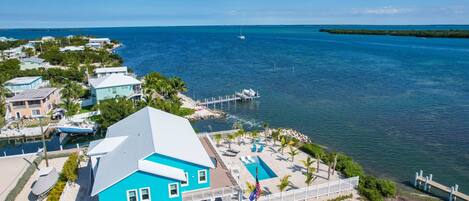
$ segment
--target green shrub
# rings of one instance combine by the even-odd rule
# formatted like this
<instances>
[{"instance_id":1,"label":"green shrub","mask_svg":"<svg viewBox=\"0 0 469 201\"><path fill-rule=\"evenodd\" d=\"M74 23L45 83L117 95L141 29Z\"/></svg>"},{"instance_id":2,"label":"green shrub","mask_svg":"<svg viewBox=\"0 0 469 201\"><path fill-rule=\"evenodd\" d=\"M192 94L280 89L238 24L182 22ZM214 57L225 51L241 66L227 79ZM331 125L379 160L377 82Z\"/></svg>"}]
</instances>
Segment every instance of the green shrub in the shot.
<instances>
[{"instance_id":1,"label":"green shrub","mask_svg":"<svg viewBox=\"0 0 469 201\"><path fill-rule=\"evenodd\" d=\"M314 157L314 158L318 158L319 156L323 156L325 153L324 149L321 147L315 144L311 144L313 143L309 144L304 144L304 145L300 147L300 151L301 150L306 153Z\"/></svg>"},{"instance_id":2,"label":"green shrub","mask_svg":"<svg viewBox=\"0 0 469 201\"><path fill-rule=\"evenodd\" d=\"M373 201L383 201L384 199L383 197L377 189L373 188L368 188L361 186L359 186L359 193L367 198L368 200Z\"/></svg>"},{"instance_id":3,"label":"green shrub","mask_svg":"<svg viewBox=\"0 0 469 201\"><path fill-rule=\"evenodd\" d=\"M59 179L59 181L58 181L50 192L47 198L47 201L59 201L66 184L66 181Z\"/></svg>"},{"instance_id":4,"label":"green shrub","mask_svg":"<svg viewBox=\"0 0 469 201\"><path fill-rule=\"evenodd\" d=\"M372 201L380 201L384 200L384 197L395 197L397 192L396 188L396 184L392 181L387 179L378 179L373 176L367 176L364 171L361 165L356 162L350 157L342 153L337 153L327 152L322 148L318 145L314 144L304 144L299 148L304 152L316 158L322 155L321 160L327 164L331 164L334 160L334 159L337 154L337 159L336 170L342 173L344 176L349 177L359 176L360 178L359 188L358 189L361 195Z\"/></svg>"},{"instance_id":5,"label":"green shrub","mask_svg":"<svg viewBox=\"0 0 469 201\"><path fill-rule=\"evenodd\" d=\"M59 180L55 185L51 191L48 196L47 201L59 201L64 189L67 182L70 181L75 182L78 177L78 157L79 157L77 152L75 152L70 154L68 159L67 160L64 164Z\"/></svg>"},{"instance_id":6,"label":"green shrub","mask_svg":"<svg viewBox=\"0 0 469 201\"><path fill-rule=\"evenodd\" d=\"M379 186L377 186L381 193L384 197L395 197L397 192L396 188L396 184L392 181L387 179L379 179L377 185Z\"/></svg>"}]
</instances>

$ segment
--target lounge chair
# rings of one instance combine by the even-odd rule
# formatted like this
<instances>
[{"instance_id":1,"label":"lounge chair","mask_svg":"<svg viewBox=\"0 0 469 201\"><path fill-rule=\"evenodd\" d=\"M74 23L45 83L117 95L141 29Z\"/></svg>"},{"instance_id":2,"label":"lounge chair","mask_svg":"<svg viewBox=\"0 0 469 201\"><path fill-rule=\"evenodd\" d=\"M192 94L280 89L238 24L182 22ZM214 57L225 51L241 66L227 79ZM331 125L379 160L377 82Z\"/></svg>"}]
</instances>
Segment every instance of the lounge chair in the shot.
<instances>
[{"instance_id":1,"label":"lounge chair","mask_svg":"<svg viewBox=\"0 0 469 201\"><path fill-rule=\"evenodd\" d=\"M249 163L253 163L256 161L250 156L246 156L247 161L251 162Z\"/></svg>"},{"instance_id":2,"label":"lounge chair","mask_svg":"<svg viewBox=\"0 0 469 201\"><path fill-rule=\"evenodd\" d=\"M240 160L245 164L249 163L248 159L246 158L248 157L242 157L244 156L240 157Z\"/></svg>"},{"instance_id":3,"label":"lounge chair","mask_svg":"<svg viewBox=\"0 0 469 201\"><path fill-rule=\"evenodd\" d=\"M264 148L264 145L261 145L257 150L257 152L262 152Z\"/></svg>"},{"instance_id":4,"label":"lounge chair","mask_svg":"<svg viewBox=\"0 0 469 201\"><path fill-rule=\"evenodd\" d=\"M232 153L237 154L241 151L233 149L228 149L227 151Z\"/></svg>"},{"instance_id":5,"label":"lounge chair","mask_svg":"<svg viewBox=\"0 0 469 201\"><path fill-rule=\"evenodd\" d=\"M234 157L238 154L230 152L226 151L222 154L225 156Z\"/></svg>"}]
</instances>

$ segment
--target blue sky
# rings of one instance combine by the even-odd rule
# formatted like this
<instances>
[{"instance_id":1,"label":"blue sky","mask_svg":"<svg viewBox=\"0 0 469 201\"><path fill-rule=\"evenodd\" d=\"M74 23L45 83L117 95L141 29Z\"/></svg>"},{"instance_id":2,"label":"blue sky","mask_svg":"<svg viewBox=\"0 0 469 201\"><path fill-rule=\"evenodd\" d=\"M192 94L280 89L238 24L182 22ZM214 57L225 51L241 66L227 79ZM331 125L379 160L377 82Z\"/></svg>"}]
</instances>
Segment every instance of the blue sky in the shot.
<instances>
[{"instance_id":1,"label":"blue sky","mask_svg":"<svg viewBox=\"0 0 469 201\"><path fill-rule=\"evenodd\" d=\"M164 0L112 0L2 0L0 8L0 28L90 27L143 26L204 25L223 25L254 24L258 25L271 24L469 24L469 0Z\"/></svg>"}]
</instances>

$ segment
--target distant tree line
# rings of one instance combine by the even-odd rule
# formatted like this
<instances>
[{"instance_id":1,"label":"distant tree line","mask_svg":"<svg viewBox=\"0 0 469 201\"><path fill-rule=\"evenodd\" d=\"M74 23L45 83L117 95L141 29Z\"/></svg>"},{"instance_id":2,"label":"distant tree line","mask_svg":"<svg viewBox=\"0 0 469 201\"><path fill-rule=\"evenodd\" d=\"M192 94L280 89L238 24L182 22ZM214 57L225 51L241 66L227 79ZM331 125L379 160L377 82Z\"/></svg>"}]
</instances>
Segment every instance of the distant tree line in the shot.
<instances>
[{"instance_id":1,"label":"distant tree line","mask_svg":"<svg viewBox=\"0 0 469 201\"><path fill-rule=\"evenodd\" d=\"M0 41L0 51L2 51L17 47L18 47L27 43L27 40L16 40L12 41Z\"/></svg>"},{"instance_id":2,"label":"distant tree line","mask_svg":"<svg viewBox=\"0 0 469 201\"><path fill-rule=\"evenodd\" d=\"M80 64L84 64L99 63L103 66L119 66L123 64L123 60L120 56L109 51L105 49L93 50L95 49L85 47L84 51L74 51L60 52L60 47L64 46L62 42L58 43L54 41L50 41L46 42L37 44L35 48L36 52L40 52L39 57L44 59L53 65L72 66L77 66ZM70 43L80 44L81 45L84 41L74 41ZM59 41L66 40L64 39L59 39Z\"/></svg>"},{"instance_id":3,"label":"distant tree line","mask_svg":"<svg viewBox=\"0 0 469 201\"><path fill-rule=\"evenodd\" d=\"M346 34L369 35L381 35L402 36L413 36L417 37L440 38L469 38L469 30L381 30L359 29L320 29L320 32L325 32L333 34Z\"/></svg>"}]
</instances>

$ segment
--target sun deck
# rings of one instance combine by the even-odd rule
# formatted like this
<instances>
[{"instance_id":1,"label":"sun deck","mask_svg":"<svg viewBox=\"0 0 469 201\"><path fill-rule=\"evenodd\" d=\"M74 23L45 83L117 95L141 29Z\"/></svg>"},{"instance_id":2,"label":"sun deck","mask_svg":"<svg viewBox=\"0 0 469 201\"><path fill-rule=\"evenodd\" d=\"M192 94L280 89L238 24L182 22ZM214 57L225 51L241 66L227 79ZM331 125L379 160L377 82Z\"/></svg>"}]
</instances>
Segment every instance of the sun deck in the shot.
<instances>
[{"instance_id":1,"label":"sun deck","mask_svg":"<svg viewBox=\"0 0 469 201\"><path fill-rule=\"evenodd\" d=\"M235 179L230 172L230 171L217 153L214 147L210 141L207 136L199 136L199 140L200 140L204 148L207 152L210 158L215 159L216 163L215 168L210 170L210 188L208 189L201 190L183 193L183 200L203 200L207 198L218 197L226 198L224 200L228 200L227 198L231 198L235 194L239 188L237 184Z\"/></svg>"},{"instance_id":2,"label":"sun deck","mask_svg":"<svg viewBox=\"0 0 469 201\"><path fill-rule=\"evenodd\" d=\"M276 177L260 180L260 184L263 190L266 194L274 194L280 192L277 186L281 178L287 175L291 175L290 184L285 191L307 187L305 183L305 174L306 170L300 160L305 160L308 156L307 154L300 151L298 155L294 157L294 161L292 161L287 152L289 148L285 148L283 155L279 150L279 143L275 144L271 141L263 142L259 142L265 144L265 149L261 152L252 152L251 148L252 146L251 139L247 138L242 138L231 143L231 149L233 150L240 151L234 156L228 156L222 153L226 153L229 148L229 144L225 141L216 146L218 151L221 155L222 160L227 164L228 168L233 170L233 172L239 172L233 176L238 179L238 182L244 190L246 182L253 184L255 183L255 179L248 170L244 164L240 159L240 157L250 156L254 158L258 156L270 167L277 176ZM333 176L332 173L328 181L328 166L321 162L320 165L319 172L315 173L316 178L311 186L322 184L332 181L338 181L339 177L336 172ZM316 167L315 163L312 167Z\"/></svg>"}]
</instances>

